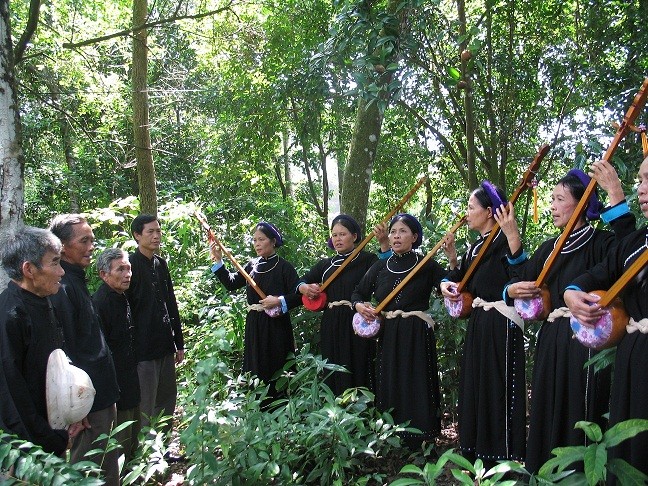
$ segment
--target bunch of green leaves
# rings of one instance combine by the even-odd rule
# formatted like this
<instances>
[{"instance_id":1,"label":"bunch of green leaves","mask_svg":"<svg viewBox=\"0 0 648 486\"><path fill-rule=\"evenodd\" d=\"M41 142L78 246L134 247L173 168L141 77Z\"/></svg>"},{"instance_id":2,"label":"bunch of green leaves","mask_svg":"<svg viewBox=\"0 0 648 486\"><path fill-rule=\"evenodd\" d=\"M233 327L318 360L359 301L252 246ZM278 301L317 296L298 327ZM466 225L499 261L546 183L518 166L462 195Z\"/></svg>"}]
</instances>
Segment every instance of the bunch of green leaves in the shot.
<instances>
[{"instance_id":1,"label":"bunch of green leaves","mask_svg":"<svg viewBox=\"0 0 648 486\"><path fill-rule=\"evenodd\" d=\"M39 447L29 442L17 439L0 431L0 482L7 485L20 484L36 484L45 486L54 485L71 484L89 486L105 484L103 480L98 477L100 471L97 465L88 461L83 461L75 464L71 464L62 458L50 453L45 452Z\"/></svg>"},{"instance_id":2,"label":"bunch of green leaves","mask_svg":"<svg viewBox=\"0 0 648 486\"><path fill-rule=\"evenodd\" d=\"M140 432L138 439L138 447L135 456L126 466L128 472L122 471L122 485L141 484L160 484L158 480L164 477L169 469L169 465L164 456L166 449L167 435L163 430L168 426L166 425L171 417L159 415L160 416L151 417L150 426L144 427ZM113 435L119 430L115 429L111 435Z\"/></svg>"},{"instance_id":3,"label":"bunch of green leaves","mask_svg":"<svg viewBox=\"0 0 648 486\"><path fill-rule=\"evenodd\" d=\"M618 458L608 459L609 449L638 434L648 430L648 419L631 419L616 424L604 433L597 424L584 421L576 422L575 427L583 430L590 442L588 446L572 446L555 448L552 452L556 457L552 458L541 467L537 476L533 479L531 484L551 484L560 483L597 485L605 484L608 472L614 474L620 484L646 484L648 477L622 459ZM583 463L585 472L575 472L566 468L575 463Z\"/></svg>"},{"instance_id":4,"label":"bunch of green leaves","mask_svg":"<svg viewBox=\"0 0 648 486\"><path fill-rule=\"evenodd\" d=\"M460 469L452 468L448 469L459 483L466 486L477 485L486 486L496 484L504 486L513 486L517 481L504 479L505 475L510 472L523 471L522 465L512 461L503 461L491 468L485 469L482 459L477 459L473 465L462 456L449 449L441 455L435 463L428 463L422 468L412 464L408 464L401 469L400 474L410 474L416 476L412 478L401 478L391 483L391 486L434 485L439 477L444 471L448 462L455 463Z\"/></svg>"},{"instance_id":5,"label":"bunch of green leaves","mask_svg":"<svg viewBox=\"0 0 648 486\"><path fill-rule=\"evenodd\" d=\"M374 396L365 389L350 389L342 397L335 397L323 380L326 375L343 369L309 353L307 348L289 361L276 381L276 388L284 397L270 403L267 386L248 376L233 377L228 384L228 396L222 401L211 401L207 397L206 375L199 378L202 383L193 395L196 410L181 437L192 465L187 476L192 483L243 484L276 482L286 484L318 483L323 484L346 484L371 472L365 469L367 463L386 454L400 446L398 432L405 429L394 425L390 414L377 412L372 406ZM212 371L217 374L221 372L215 365Z\"/></svg>"}]
</instances>

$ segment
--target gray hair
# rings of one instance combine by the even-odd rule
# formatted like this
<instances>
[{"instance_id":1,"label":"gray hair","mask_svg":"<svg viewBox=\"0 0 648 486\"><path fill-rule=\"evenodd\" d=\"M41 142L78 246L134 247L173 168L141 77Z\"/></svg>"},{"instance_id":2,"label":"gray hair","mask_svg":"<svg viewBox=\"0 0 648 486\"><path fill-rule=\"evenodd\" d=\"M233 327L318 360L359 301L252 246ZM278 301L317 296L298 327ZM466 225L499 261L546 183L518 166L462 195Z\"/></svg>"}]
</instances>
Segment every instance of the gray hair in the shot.
<instances>
[{"instance_id":1,"label":"gray hair","mask_svg":"<svg viewBox=\"0 0 648 486\"><path fill-rule=\"evenodd\" d=\"M104 272L109 273L111 269L112 262L125 256L128 256L127 252L121 249L117 248L108 248L101 253L98 257L96 263L97 271L100 272L103 270Z\"/></svg>"},{"instance_id":2,"label":"gray hair","mask_svg":"<svg viewBox=\"0 0 648 486\"><path fill-rule=\"evenodd\" d=\"M84 217L79 214L61 214L54 217L51 221L48 229L57 236L64 244L69 242L73 238L74 234L73 226L77 224L86 223L87 221Z\"/></svg>"},{"instance_id":3,"label":"gray hair","mask_svg":"<svg viewBox=\"0 0 648 486\"><path fill-rule=\"evenodd\" d=\"M3 267L10 279L18 281L22 281L24 277L22 269L23 263L28 262L32 263L38 269L42 268L42 261L45 255L49 251L60 255L62 244L58 237L50 231L39 228L24 226L10 233L5 237L0 245L0 258Z\"/></svg>"}]
</instances>

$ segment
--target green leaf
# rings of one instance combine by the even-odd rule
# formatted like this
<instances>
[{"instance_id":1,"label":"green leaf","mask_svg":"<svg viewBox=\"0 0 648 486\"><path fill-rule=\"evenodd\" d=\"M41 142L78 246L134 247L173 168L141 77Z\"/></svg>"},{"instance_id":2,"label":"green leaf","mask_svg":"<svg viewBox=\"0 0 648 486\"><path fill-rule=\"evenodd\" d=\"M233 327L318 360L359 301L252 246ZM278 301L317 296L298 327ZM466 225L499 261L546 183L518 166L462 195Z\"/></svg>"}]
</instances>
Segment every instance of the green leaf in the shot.
<instances>
[{"instance_id":1,"label":"green leaf","mask_svg":"<svg viewBox=\"0 0 648 486\"><path fill-rule=\"evenodd\" d=\"M614 458L609 461L608 466L609 472L615 475L619 482L625 486L645 486L648 482L648 476L631 465L624 460L616 458Z\"/></svg>"},{"instance_id":2,"label":"green leaf","mask_svg":"<svg viewBox=\"0 0 648 486\"><path fill-rule=\"evenodd\" d=\"M458 81L461 79L461 74L459 70L454 67L450 66L447 67L447 72L451 79Z\"/></svg>"},{"instance_id":3,"label":"green leaf","mask_svg":"<svg viewBox=\"0 0 648 486\"><path fill-rule=\"evenodd\" d=\"M605 465L607 461L607 451L604 444L591 444L584 453L584 465L585 475L589 484L594 485L603 479L605 475Z\"/></svg>"},{"instance_id":4,"label":"green leaf","mask_svg":"<svg viewBox=\"0 0 648 486\"><path fill-rule=\"evenodd\" d=\"M640 433L648 430L648 419L631 419L620 423L619 423L610 428L603 436L603 440L608 448L615 446L627 439L631 438Z\"/></svg>"},{"instance_id":5,"label":"green leaf","mask_svg":"<svg viewBox=\"0 0 648 486\"><path fill-rule=\"evenodd\" d=\"M600 428L597 424L590 422L584 421L580 421L575 424L574 428L578 428L584 431L590 441L595 442L600 442L603 436Z\"/></svg>"},{"instance_id":6,"label":"green leaf","mask_svg":"<svg viewBox=\"0 0 648 486\"><path fill-rule=\"evenodd\" d=\"M475 469L474 465L470 463L467 459L460 455L455 453L449 453L447 456L450 461L462 468L467 470L473 474L475 474Z\"/></svg>"},{"instance_id":7,"label":"green leaf","mask_svg":"<svg viewBox=\"0 0 648 486\"><path fill-rule=\"evenodd\" d=\"M559 472L564 471L567 467L573 463L582 461L586 450L586 446L572 446L568 447L555 448L551 451L556 457L552 458L542 465L539 472L542 476L546 476L552 472L555 468Z\"/></svg>"},{"instance_id":8,"label":"green leaf","mask_svg":"<svg viewBox=\"0 0 648 486\"><path fill-rule=\"evenodd\" d=\"M407 478L402 478L388 484L390 484L390 486L407 486L425 484L423 481L415 479Z\"/></svg>"},{"instance_id":9,"label":"green leaf","mask_svg":"<svg viewBox=\"0 0 648 486\"><path fill-rule=\"evenodd\" d=\"M401 474L413 474L422 475L423 471L418 467L414 465L410 464L408 464L403 467L400 471Z\"/></svg>"},{"instance_id":10,"label":"green leaf","mask_svg":"<svg viewBox=\"0 0 648 486\"><path fill-rule=\"evenodd\" d=\"M461 470L451 469L453 476L463 484L467 486L469 485L473 485L473 481L472 479L468 474Z\"/></svg>"}]
</instances>

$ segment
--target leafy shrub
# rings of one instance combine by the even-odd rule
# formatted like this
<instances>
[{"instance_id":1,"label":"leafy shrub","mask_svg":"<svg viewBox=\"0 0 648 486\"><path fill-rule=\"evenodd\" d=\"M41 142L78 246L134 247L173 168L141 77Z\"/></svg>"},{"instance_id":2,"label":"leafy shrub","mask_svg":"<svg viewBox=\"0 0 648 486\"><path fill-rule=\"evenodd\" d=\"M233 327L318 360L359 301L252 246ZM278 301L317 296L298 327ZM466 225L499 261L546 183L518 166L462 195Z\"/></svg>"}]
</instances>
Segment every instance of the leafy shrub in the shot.
<instances>
[{"instance_id":1,"label":"leafy shrub","mask_svg":"<svg viewBox=\"0 0 648 486\"><path fill-rule=\"evenodd\" d=\"M198 377L200 384L193 397L195 411L181 437L192 465L186 477L194 484L213 482L217 484L302 484L306 483L343 484L370 472L365 469L366 462L379 457L401 446L397 432L405 429L395 426L389 413L379 413L372 407L373 395L365 389L352 389L339 398L323 383L324 374L342 370L339 366L329 364L318 356L310 354L307 348L287 364L283 372L276 382L276 387L286 397L269 404L268 387L247 376L230 377L227 397L220 401L211 401L207 395L208 384L211 378L206 372ZM223 371L218 363L211 363L213 375Z\"/></svg>"},{"instance_id":2,"label":"leafy shrub","mask_svg":"<svg viewBox=\"0 0 648 486\"><path fill-rule=\"evenodd\" d=\"M497 484L504 486L512 486L517 483L512 480L504 480L505 475L512 471L523 471L522 465L512 461L504 461L491 468L485 469L482 459L477 459L473 465L462 456L449 449L443 453L435 463L428 463L423 468L410 464L403 467L399 473L414 475L414 478L401 478L389 484L393 486L434 485L439 477L443 473L447 463L453 463L461 469L449 468L457 483L466 486L478 485L487 486Z\"/></svg>"},{"instance_id":3,"label":"leafy shrub","mask_svg":"<svg viewBox=\"0 0 648 486\"><path fill-rule=\"evenodd\" d=\"M100 471L99 466L89 461L84 461L74 464L70 464L62 458L50 453L44 452L40 447L1 432L0 437L0 482L7 485L20 484L36 484L44 486L68 484L91 486L104 484L103 480L97 477Z\"/></svg>"},{"instance_id":4,"label":"leafy shrub","mask_svg":"<svg viewBox=\"0 0 648 486\"><path fill-rule=\"evenodd\" d=\"M605 483L608 473L614 474L620 484L644 484L648 483L648 477L622 459L614 458L608 461L608 453L609 449L642 432L648 431L648 419L631 419L616 424L604 433L597 424L584 421L576 422L575 427L583 430L591 443L586 446L573 446L556 448L552 452L556 457L552 458L541 467L538 475L534 480L539 484L549 484L556 483L568 475L571 482L578 481L582 484L587 484L591 486ZM582 463L584 467L584 472L567 471L567 467L575 463Z\"/></svg>"}]
</instances>

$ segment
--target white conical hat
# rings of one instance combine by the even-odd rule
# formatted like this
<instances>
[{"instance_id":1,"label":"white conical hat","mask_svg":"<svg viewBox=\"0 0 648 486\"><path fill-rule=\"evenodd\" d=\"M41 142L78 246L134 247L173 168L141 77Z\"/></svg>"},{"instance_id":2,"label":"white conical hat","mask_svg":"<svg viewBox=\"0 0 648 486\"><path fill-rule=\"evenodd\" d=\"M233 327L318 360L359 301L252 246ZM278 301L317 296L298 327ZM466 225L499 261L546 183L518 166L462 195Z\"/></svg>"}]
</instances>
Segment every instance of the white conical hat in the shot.
<instances>
[{"instance_id":1,"label":"white conical hat","mask_svg":"<svg viewBox=\"0 0 648 486\"><path fill-rule=\"evenodd\" d=\"M91 410L96 392L89 376L84 370L72 365L62 349L56 349L49 355L46 376L46 401L49 424L54 429L62 429L73 423L78 422L84 418Z\"/></svg>"}]
</instances>

